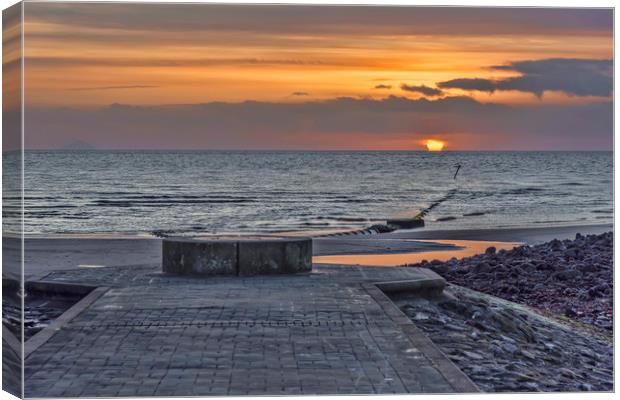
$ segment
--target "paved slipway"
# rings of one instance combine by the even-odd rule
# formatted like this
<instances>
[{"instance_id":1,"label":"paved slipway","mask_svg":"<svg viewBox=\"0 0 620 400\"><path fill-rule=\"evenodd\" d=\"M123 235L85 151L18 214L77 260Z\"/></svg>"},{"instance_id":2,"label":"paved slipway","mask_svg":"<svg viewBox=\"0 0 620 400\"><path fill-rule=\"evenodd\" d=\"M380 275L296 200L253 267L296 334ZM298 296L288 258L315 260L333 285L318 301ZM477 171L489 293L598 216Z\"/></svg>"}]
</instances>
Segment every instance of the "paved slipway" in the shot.
<instances>
[{"instance_id":1,"label":"paved slipway","mask_svg":"<svg viewBox=\"0 0 620 400\"><path fill-rule=\"evenodd\" d=\"M26 397L171 396L201 395L349 394L474 392L479 390L373 283L380 281L427 280L439 277L426 269L351 267L315 265L313 273L283 276L191 278L167 276L160 273L159 264L137 266L56 271L44 278L49 281L105 285L111 288L29 355L25 363L25 393Z\"/></svg>"}]
</instances>

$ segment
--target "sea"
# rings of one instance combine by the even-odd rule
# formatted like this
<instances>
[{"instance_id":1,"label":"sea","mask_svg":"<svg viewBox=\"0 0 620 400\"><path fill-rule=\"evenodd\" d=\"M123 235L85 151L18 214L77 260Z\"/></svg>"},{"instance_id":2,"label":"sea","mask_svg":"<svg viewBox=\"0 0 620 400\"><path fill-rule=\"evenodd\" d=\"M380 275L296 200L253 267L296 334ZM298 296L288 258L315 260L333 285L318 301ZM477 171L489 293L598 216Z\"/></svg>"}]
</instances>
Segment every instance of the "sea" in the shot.
<instances>
[{"instance_id":1,"label":"sea","mask_svg":"<svg viewBox=\"0 0 620 400\"><path fill-rule=\"evenodd\" d=\"M447 229L520 227L613 222L613 152L422 152L240 151L112 151L72 150L68 151L25 151L24 156L24 232L31 235L79 234L169 235L299 233L319 234L363 229L375 224L384 224L386 219L414 217L422 210L432 208L425 217L426 229ZM5 231L19 232L20 195L7 184L3 186ZM15 182L19 173L14 152L3 155L4 182Z\"/></svg>"}]
</instances>

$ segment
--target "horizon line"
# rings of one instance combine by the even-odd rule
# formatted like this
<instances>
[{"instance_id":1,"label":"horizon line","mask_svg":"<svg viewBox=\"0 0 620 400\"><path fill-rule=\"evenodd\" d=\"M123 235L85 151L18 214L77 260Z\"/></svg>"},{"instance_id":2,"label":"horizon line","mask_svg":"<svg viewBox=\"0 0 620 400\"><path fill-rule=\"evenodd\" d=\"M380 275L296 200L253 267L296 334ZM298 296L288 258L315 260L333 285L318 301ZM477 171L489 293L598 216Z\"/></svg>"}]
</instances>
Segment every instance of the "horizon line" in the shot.
<instances>
[{"instance_id":1,"label":"horizon line","mask_svg":"<svg viewBox=\"0 0 620 400\"><path fill-rule=\"evenodd\" d=\"M27 151L40 151L89 152L96 152L115 151L124 152L131 151L154 152L172 151L179 152L407 152L430 153L478 152L614 152L614 149L589 149L585 150L581 149L457 149L449 149L438 151L429 151L425 149L302 149L236 149L232 148L220 149L207 148L199 149L165 148L159 149L139 148L141 149L123 148L94 148L90 149L38 148L22 148L24 149L5 150L2 152Z\"/></svg>"}]
</instances>

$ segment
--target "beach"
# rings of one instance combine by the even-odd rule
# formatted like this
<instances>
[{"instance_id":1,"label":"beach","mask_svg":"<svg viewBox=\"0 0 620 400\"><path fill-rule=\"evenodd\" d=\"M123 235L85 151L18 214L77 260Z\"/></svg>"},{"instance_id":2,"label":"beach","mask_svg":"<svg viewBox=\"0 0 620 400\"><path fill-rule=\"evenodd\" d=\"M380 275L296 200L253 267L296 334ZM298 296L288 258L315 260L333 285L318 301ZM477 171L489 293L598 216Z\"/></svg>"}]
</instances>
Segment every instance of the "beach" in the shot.
<instances>
[{"instance_id":1,"label":"beach","mask_svg":"<svg viewBox=\"0 0 620 400\"><path fill-rule=\"evenodd\" d=\"M192 303L196 310L222 307L232 313L247 313L247 298L237 293L239 305L224 305L216 298L199 294L201 285L209 284L210 290L245 287L244 291L265 290L257 311L285 302L293 307L316 307L316 296L338 308L348 309L361 301L342 297L351 290L351 282L360 282L365 291L371 289L367 282L379 282L405 278L424 281L430 272L446 280L448 285L439 297L425 298L414 290L400 295L390 294L389 307L397 307L419 330L409 333L414 342L425 341L441 350L420 350L424 358L441 357L441 365L455 365L439 372L451 378L444 382L427 376L420 381L436 391L512 391L611 390L613 349L610 343L612 319L610 298L613 291L610 266L612 243L612 224L504 229L440 230L422 229L373 234L350 233L339 236L313 237L314 267L308 282L293 278L288 284L276 277L254 278L177 278L161 273L162 238L125 235L61 235L25 238L25 280L113 288L68 325L79 327L94 317L97 322L92 328L101 333L116 325L117 311L126 317L129 330L134 323L161 325L160 313L175 310L172 318L182 318L190 310L179 305ZM38 376L32 395L77 393L68 388L56 389L52 381L40 375L50 368L60 369L60 364L43 363L41 357L53 348L44 343L28 357L31 380ZM124 392L112 384L100 387L100 392L82 391L93 395L144 394L204 394L212 392L187 392L175 386L175 391L158 391L159 386ZM20 271L14 260L19 254L20 239L4 237L4 278ZM241 394L264 394L283 393L270 386L239 391L222 383L212 382L212 389ZM594 258L608 270L586 270L570 257L586 253L586 265ZM298 303L302 298L273 296L286 287L311 296L310 303ZM413 389L418 381L401 380L391 393L424 391L429 389ZM550 252L557 259L551 268L540 268L536 254ZM371 393L377 389L355 384L345 392ZM72 334L50 335L52 343L74 340ZM386 349L381 357L399 358L401 353ZM524 291L524 287L532 287L539 293L550 293L543 297ZM530 270L525 255L536 258ZM94 361L100 356L96 350L90 350ZM63 350L55 350L57 357L66 357ZM601 280L609 281L607 288L599 287ZM177 290L175 297L166 299L171 290ZM31 323L39 326L41 321L35 316ZM312 386L313 393L322 393L318 386ZM179 358L187 357L185 350L180 349ZM221 324L236 323L225 317ZM27 308L27 317L38 310ZM140 351L133 356L141 358L145 355ZM594 348L598 356L587 355ZM346 377L333 383L340 386ZM194 321L193 310L187 317ZM535 361L544 358L546 365Z\"/></svg>"},{"instance_id":2,"label":"beach","mask_svg":"<svg viewBox=\"0 0 620 400\"><path fill-rule=\"evenodd\" d=\"M447 240L502 241L512 243L536 244L554 239L573 238L576 233L589 234L605 232L614 229L612 224L579 225L552 227L536 227L512 229L438 230L421 230L401 231L372 235L357 235L313 238L314 256L402 253L418 253L432 251L443 251L458 250L458 246L443 243L433 243L432 240ZM111 266L129 266L157 263L161 262L161 239L154 237L142 237L127 235L49 235L45 237L28 237L24 239L25 251L25 276L30 278L43 276L50 271ZM20 239L5 237L3 241L4 271L5 276L21 276L18 260Z\"/></svg>"},{"instance_id":3,"label":"beach","mask_svg":"<svg viewBox=\"0 0 620 400\"><path fill-rule=\"evenodd\" d=\"M493 392L613 391L614 132L614 17L612 8L583 9L304 5L260 4L235 5L98 3L65 3L19 4L4 10L4 76L7 80L2 165L3 389L24 398L439 394Z\"/></svg>"}]
</instances>

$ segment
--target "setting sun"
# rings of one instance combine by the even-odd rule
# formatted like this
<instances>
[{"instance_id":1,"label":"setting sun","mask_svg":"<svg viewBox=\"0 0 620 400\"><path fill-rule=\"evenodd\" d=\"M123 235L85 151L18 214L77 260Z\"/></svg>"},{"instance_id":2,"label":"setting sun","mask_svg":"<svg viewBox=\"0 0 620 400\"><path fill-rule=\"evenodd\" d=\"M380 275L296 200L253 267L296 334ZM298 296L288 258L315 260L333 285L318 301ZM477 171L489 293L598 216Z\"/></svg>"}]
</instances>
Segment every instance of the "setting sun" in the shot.
<instances>
[{"instance_id":1,"label":"setting sun","mask_svg":"<svg viewBox=\"0 0 620 400\"><path fill-rule=\"evenodd\" d=\"M427 139L425 143L426 147L428 151L442 151L445 145L446 144L442 141L430 139Z\"/></svg>"}]
</instances>

